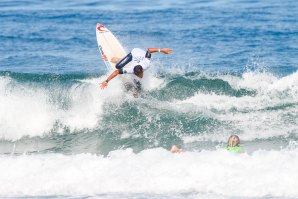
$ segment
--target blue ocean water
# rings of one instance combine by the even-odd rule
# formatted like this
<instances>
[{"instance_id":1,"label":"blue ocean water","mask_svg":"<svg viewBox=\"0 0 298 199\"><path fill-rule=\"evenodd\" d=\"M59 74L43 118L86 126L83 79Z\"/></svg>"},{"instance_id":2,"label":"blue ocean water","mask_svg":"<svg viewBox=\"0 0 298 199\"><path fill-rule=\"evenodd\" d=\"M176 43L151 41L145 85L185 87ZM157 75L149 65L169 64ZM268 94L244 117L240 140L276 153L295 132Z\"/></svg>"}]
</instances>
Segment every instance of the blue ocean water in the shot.
<instances>
[{"instance_id":1,"label":"blue ocean water","mask_svg":"<svg viewBox=\"0 0 298 199\"><path fill-rule=\"evenodd\" d=\"M1 0L0 5L0 172L0 197L75 198L204 198L209 199L235 198L298 198L298 172L298 58L298 3L294 0L277 1L237 0L212 0L152 1L122 0L106 1L84 0L80 1L58 0L45 1L31 0ZM114 33L128 52L133 48L168 47L174 49L171 55L153 54L151 69L144 75L142 95L138 99L125 92L119 79L115 78L104 91L98 86L109 74L101 58L96 41L95 29L96 23L102 23ZM222 150L230 134L238 134L245 149L245 154L235 154ZM184 149L185 153L173 154L168 151L175 144Z\"/></svg>"},{"instance_id":2,"label":"blue ocean water","mask_svg":"<svg viewBox=\"0 0 298 199\"><path fill-rule=\"evenodd\" d=\"M163 67L168 67L174 65L184 68L189 65L194 69L201 68L209 70L238 71L243 71L248 63L255 61L262 63L271 71L277 74L288 74L297 70L297 19L296 14L298 9L296 1L292 0L282 1L214 1L182 1L178 3L171 1L157 1L153 2L147 1L83 1L79 2L65 1L9 1L3 0L1 4L1 70L24 73L95 73L104 72L100 58L97 51L97 45L94 39L94 24L101 22L111 29L117 36L128 51L135 47L147 48L151 46L171 47L175 50L171 57L163 61ZM163 56L158 56L161 60Z\"/></svg>"}]
</instances>

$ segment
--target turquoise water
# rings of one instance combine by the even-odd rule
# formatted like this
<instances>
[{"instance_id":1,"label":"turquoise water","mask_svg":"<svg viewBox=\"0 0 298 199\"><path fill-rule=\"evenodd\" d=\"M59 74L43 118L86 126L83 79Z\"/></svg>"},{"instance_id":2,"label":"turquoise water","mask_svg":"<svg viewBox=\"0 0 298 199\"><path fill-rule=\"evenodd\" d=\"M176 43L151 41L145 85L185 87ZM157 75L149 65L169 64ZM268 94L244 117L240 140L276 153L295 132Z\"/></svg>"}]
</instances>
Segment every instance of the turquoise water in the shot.
<instances>
[{"instance_id":1,"label":"turquoise water","mask_svg":"<svg viewBox=\"0 0 298 199\"><path fill-rule=\"evenodd\" d=\"M297 144L298 138L298 82L297 63L298 41L297 4L294 0L278 1L178 1L104 1L37 1L33 0L11 1L4 0L0 2L0 156L2 163L0 167L0 197L90 198L239 198L297 198L298 160ZM104 24L116 35L127 51L135 47L171 47L174 53L170 55L153 54L151 69L146 73L143 82L143 91L139 99L125 92L119 79L113 79L106 90L100 90L99 85L109 73L101 59L96 42L95 29L96 22ZM246 153L239 155L222 150L230 134L238 134ZM174 143L186 150L181 154L173 154L168 151Z\"/></svg>"}]
</instances>

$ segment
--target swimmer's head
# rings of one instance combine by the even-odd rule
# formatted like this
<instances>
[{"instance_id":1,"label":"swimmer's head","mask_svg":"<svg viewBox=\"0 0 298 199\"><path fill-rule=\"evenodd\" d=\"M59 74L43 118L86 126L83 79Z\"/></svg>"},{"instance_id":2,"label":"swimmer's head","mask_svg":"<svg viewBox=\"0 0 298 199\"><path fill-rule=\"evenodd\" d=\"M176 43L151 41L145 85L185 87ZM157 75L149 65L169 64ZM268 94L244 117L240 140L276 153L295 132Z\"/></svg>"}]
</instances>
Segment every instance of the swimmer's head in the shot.
<instances>
[{"instance_id":1,"label":"swimmer's head","mask_svg":"<svg viewBox=\"0 0 298 199\"><path fill-rule=\"evenodd\" d=\"M240 142L240 140L238 136L236 135L231 135L228 140L228 146L231 147L239 146Z\"/></svg>"},{"instance_id":2,"label":"swimmer's head","mask_svg":"<svg viewBox=\"0 0 298 199\"><path fill-rule=\"evenodd\" d=\"M140 65L136 65L134 68L134 74L139 77L142 78L143 77L143 73L144 71L142 66Z\"/></svg>"}]
</instances>

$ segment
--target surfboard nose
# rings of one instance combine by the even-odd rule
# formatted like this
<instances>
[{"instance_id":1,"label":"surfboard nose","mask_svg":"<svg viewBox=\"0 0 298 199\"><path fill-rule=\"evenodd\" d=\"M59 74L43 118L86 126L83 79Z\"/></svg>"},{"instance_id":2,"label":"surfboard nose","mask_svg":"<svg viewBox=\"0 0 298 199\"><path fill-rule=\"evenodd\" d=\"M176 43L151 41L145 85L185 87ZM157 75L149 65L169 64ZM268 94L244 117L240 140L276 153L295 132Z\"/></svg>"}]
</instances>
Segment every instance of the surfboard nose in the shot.
<instances>
[{"instance_id":1,"label":"surfboard nose","mask_svg":"<svg viewBox=\"0 0 298 199\"><path fill-rule=\"evenodd\" d=\"M99 24L97 26L97 30L101 32L105 32L109 30L104 26L105 25Z\"/></svg>"}]
</instances>

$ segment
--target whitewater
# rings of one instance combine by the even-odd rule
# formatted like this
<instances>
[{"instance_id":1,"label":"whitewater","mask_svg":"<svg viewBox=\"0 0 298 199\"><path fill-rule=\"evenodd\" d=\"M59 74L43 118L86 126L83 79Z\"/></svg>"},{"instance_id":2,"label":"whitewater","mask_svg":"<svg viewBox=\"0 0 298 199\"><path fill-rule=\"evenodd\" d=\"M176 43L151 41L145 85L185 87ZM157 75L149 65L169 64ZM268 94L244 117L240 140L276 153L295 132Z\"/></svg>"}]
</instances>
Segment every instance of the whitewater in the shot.
<instances>
[{"instance_id":1,"label":"whitewater","mask_svg":"<svg viewBox=\"0 0 298 199\"><path fill-rule=\"evenodd\" d=\"M163 197L216 198L239 197L297 197L296 183L298 163L297 138L297 119L298 73L279 78L269 73L248 72L239 77L230 74L214 75L209 74L173 75L166 78L149 74L144 81L155 82L153 87L148 84L141 99L137 99L124 92L119 79L108 85L114 89L98 90L98 83L105 78L61 76L53 80L53 76L35 76L36 82L32 81L32 76L5 73L1 78L1 117L0 130L2 139L0 148L2 166L0 177L5 183L0 190L1 196L20 196L24 195L49 196L90 196L103 197L112 195L116 197L152 197L156 195ZM238 134L246 151L246 154L233 154L222 149L225 145L228 136L234 132ZM173 154L168 150L172 144L179 144L187 151L180 154ZM181 100L185 81L189 81L189 85L193 85L185 98ZM173 88L179 93L171 93ZM130 114L130 118L125 117Z\"/></svg>"},{"instance_id":2,"label":"whitewater","mask_svg":"<svg viewBox=\"0 0 298 199\"><path fill-rule=\"evenodd\" d=\"M94 196L101 194L139 194L146 198L146 195L166 195L180 197L184 194L192 198L202 198L255 197L278 197L295 198L298 194L296 186L298 157L297 149L293 150L271 151L257 151L251 154L236 155L223 150L195 152L189 152L174 155L164 149L159 148L145 150L137 154L128 149L111 152L108 157L99 156L88 154L83 154L68 156L55 154L13 157L1 157L1 170L7 170L0 175L6 183L1 186L1 195L55 195Z\"/></svg>"}]
</instances>

